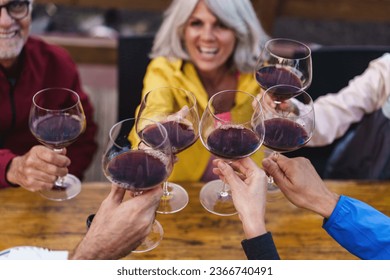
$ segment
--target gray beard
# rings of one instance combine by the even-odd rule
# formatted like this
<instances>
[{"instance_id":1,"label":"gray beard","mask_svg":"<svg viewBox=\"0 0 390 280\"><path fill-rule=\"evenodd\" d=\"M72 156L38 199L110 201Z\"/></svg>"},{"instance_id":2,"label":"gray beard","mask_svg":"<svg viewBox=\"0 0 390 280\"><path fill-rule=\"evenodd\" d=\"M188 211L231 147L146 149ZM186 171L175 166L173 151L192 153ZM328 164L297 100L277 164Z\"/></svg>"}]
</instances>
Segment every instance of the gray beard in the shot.
<instances>
[{"instance_id":1,"label":"gray beard","mask_svg":"<svg viewBox=\"0 0 390 280\"><path fill-rule=\"evenodd\" d=\"M10 42L6 44L0 44L0 48L3 50L0 50L0 60L4 60L13 59L18 57L22 50L24 45L24 41L22 39L18 39L20 40ZM3 46L6 45L6 47Z\"/></svg>"}]
</instances>

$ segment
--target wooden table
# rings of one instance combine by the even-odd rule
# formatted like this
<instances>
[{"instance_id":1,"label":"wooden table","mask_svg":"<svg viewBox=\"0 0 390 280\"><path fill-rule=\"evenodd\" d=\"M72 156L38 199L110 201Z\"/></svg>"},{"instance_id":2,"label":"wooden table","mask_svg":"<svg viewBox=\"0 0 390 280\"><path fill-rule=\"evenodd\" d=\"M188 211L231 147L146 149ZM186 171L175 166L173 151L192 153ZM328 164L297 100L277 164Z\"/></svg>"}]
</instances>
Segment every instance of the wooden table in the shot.
<instances>
[{"instance_id":1,"label":"wooden table","mask_svg":"<svg viewBox=\"0 0 390 280\"><path fill-rule=\"evenodd\" d=\"M111 186L107 183L85 183L80 195L72 200L64 202L54 202L46 200L36 193L31 193L20 188L0 190L0 251L10 247L26 245L44 247L61 250L72 250L78 243L86 232L85 219L91 213L95 213L101 202L109 192ZM199 259L207 260L238 259L245 259L240 243L243 238L242 227L237 215L228 217L217 216L207 212L201 207L198 197L202 183L185 183L184 185L190 196L190 204L183 210L175 214L166 215L158 214L157 218L164 227L165 233L162 243L155 249L146 253L129 255L126 259L176 259L180 260ZM321 227L323 219L308 211L297 208L284 199L274 202L269 202L267 206L267 227L272 233L282 259L357 259L337 244ZM328 186L334 191L363 200L386 214L390 216L390 182L341 182L327 181Z\"/></svg>"}]
</instances>

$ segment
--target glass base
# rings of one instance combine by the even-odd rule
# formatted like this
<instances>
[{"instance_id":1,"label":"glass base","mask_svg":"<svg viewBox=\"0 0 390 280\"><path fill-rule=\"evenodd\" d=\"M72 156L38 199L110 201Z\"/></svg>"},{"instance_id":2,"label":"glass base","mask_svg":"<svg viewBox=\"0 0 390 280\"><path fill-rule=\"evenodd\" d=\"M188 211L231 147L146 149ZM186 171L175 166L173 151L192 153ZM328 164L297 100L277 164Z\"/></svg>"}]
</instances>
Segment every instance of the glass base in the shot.
<instances>
[{"instance_id":1,"label":"glass base","mask_svg":"<svg viewBox=\"0 0 390 280\"><path fill-rule=\"evenodd\" d=\"M162 214L170 214L175 213L185 208L189 201L189 197L187 192L184 188L177 184L169 182L167 182L167 187L168 193L163 195L161 198L159 206L156 212Z\"/></svg>"},{"instance_id":2,"label":"glass base","mask_svg":"<svg viewBox=\"0 0 390 280\"><path fill-rule=\"evenodd\" d=\"M214 214L222 216L229 216L237 214L237 211L234 206L231 193L230 188L225 192L222 192L224 182L220 180L214 180L209 182L203 186L200 192L200 201L203 207L208 211Z\"/></svg>"},{"instance_id":3,"label":"glass base","mask_svg":"<svg viewBox=\"0 0 390 280\"><path fill-rule=\"evenodd\" d=\"M54 186L52 189L39 191L41 192L39 193L44 197L50 200L57 201L62 201L71 199L77 196L81 191L81 183L79 179L75 176L70 174L65 175L67 176L62 177L62 181L63 187Z\"/></svg>"},{"instance_id":4,"label":"glass base","mask_svg":"<svg viewBox=\"0 0 390 280\"><path fill-rule=\"evenodd\" d=\"M155 220L152 226L151 232L148 235L136 249L131 252L134 253L142 253L150 251L156 248L160 243L163 238L164 232L162 227L160 223L156 220Z\"/></svg>"}]
</instances>

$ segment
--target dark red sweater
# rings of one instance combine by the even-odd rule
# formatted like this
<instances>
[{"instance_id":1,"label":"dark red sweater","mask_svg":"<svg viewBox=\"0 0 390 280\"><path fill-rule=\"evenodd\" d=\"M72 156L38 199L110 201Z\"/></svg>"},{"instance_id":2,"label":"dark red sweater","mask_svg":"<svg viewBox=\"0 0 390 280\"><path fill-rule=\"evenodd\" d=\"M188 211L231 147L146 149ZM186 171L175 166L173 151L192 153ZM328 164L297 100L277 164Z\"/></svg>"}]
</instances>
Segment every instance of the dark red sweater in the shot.
<instances>
[{"instance_id":1,"label":"dark red sweater","mask_svg":"<svg viewBox=\"0 0 390 280\"><path fill-rule=\"evenodd\" d=\"M81 87L79 75L75 64L68 53L60 47L51 45L37 38L30 37L27 42L22 52L18 77L12 83L5 74L3 69L0 68L0 189L8 186L5 175L7 167L11 160L17 155L23 155L33 146L39 144L30 131L28 125L28 119L33 95L38 91L44 88L53 87L62 87L69 88L75 91L79 94L85 113L87 121L87 126L86 130L79 139L67 148L67 155L71 160L71 164L69 167L69 172L82 179L84 172L90 164L97 149L97 144L94 139L97 130L97 126L93 120L93 108L87 96Z\"/></svg>"}]
</instances>

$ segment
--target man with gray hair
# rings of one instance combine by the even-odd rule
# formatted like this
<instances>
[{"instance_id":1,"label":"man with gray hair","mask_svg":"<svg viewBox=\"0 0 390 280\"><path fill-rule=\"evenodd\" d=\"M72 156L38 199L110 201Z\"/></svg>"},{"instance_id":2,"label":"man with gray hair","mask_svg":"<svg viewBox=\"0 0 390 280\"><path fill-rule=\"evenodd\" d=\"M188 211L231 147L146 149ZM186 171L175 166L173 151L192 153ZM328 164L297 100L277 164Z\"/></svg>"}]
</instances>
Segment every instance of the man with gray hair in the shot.
<instances>
[{"instance_id":1,"label":"man with gray hair","mask_svg":"<svg viewBox=\"0 0 390 280\"><path fill-rule=\"evenodd\" d=\"M0 188L5 188L11 186L20 186L30 191L38 191L51 189L57 178L65 175L69 172L82 179L84 172L91 162L97 146L94 139L97 127L93 120L93 109L87 95L82 89L78 72L75 64L68 53L64 49L49 44L38 38L30 36L32 1L22 0L0 0L0 121ZM49 87L55 87L68 88L78 93L86 116L87 124L86 130L73 145L59 153L39 144L30 132L28 123L31 104L33 95L40 90ZM53 102L61 102L57 100Z\"/></svg>"}]
</instances>

